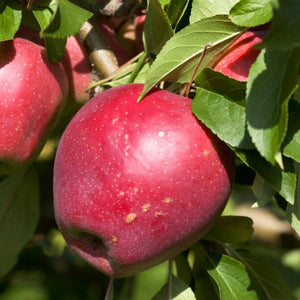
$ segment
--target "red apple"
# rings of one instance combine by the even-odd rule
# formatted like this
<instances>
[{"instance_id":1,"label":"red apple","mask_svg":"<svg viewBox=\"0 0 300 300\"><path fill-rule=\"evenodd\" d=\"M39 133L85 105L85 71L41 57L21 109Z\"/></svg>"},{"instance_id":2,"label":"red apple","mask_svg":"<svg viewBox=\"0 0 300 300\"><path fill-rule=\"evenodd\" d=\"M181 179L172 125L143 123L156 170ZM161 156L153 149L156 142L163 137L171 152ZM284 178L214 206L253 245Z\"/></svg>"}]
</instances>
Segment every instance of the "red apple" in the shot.
<instances>
[{"instance_id":1,"label":"red apple","mask_svg":"<svg viewBox=\"0 0 300 300\"><path fill-rule=\"evenodd\" d=\"M104 37L108 43L111 49L115 55L118 61L118 65L123 65L125 63L131 58L128 53L127 49L123 46L127 44L122 40L118 40L118 38L115 32L115 29L118 25L118 21L116 17L112 18L102 16L98 18L98 22L99 28Z\"/></svg>"},{"instance_id":2,"label":"red apple","mask_svg":"<svg viewBox=\"0 0 300 300\"><path fill-rule=\"evenodd\" d=\"M221 213L229 195L234 172L233 152L195 118L190 109L190 99L162 90L154 89L138 104L137 99L143 88L142 84L128 84L107 90L97 95L84 105L70 122L60 141L55 160L54 175L54 201L57 224L70 247L96 268L109 276L118 277L128 276L144 270L180 253L199 240Z\"/></svg>"},{"instance_id":3,"label":"red apple","mask_svg":"<svg viewBox=\"0 0 300 300\"><path fill-rule=\"evenodd\" d=\"M254 48L255 45L260 43L266 35L267 31L265 27L259 28L260 27L248 31L242 34L226 51L225 55L215 64L214 69L230 77L240 81L247 81L250 67L255 61L261 50Z\"/></svg>"},{"instance_id":4,"label":"red apple","mask_svg":"<svg viewBox=\"0 0 300 300\"><path fill-rule=\"evenodd\" d=\"M91 76L92 68L87 54L85 50L81 44L75 36L70 36L67 40L65 51L65 55L63 61L69 80L70 86L70 90L69 101L80 103L86 102L89 98L89 92L86 90L92 82Z\"/></svg>"},{"instance_id":5,"label":"red apple","mask_svg":"<svg viewBox=\"0 0 300 300\"><path fill-rule=\"evenodd\" d=\"M68 82L66 74L62 64L58 64L52 63L47 60L44 48L30 41L20 38L15 38L14 40L0 43L0 114L0 171L2 172L10 170L29 162L41 149L49 133L53 127L65 103L68 93Z\"/></svg>"}]
</instances>

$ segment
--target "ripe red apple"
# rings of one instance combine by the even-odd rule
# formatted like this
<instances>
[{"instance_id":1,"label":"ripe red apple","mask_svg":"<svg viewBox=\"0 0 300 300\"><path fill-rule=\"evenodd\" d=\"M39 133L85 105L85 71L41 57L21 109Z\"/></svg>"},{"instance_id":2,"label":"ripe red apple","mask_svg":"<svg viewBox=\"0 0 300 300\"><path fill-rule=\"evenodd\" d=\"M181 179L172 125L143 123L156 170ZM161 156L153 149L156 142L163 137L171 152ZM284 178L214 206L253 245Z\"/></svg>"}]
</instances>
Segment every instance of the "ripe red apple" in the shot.
<instances>
[{"instance_id":1,"label":"ripe red apple","mask_svg":"<svg viewBox=\"0 0 300 300\"><path fill-rule=\"evenodd\" d=\"M247 81L250 67L255 61L261 50L254 48L255 45L260 43L267 34L266 26L263 27L258 27L252 30L250 30L242 34L226 51L224 56L215 64L214 69L230 77L240 81Z\"/></svg>"},{"instance_id":2,"label":"ripe red apple","mask_svg":"<svg viewBox=\"0 0 300 300\"><path fill-rule=\"evenodd\" d=\"M30 41L20 38L15 38L14 40L0 43L0 121L0 172L4 172L9 171L30 161L41 149L49 133L53 127L65 103L68 93L68 82L66 74L62 64L58 64L52 63L47 60L44 48Z\"/></svg>"},{"instance_id":3,"label":"ripe red apple","mask_svg":"<svg viewBox=\"0 0 300 300\"><path fill-rule=\"evenodd\" d=\"M180 253L199 240L221 213L229 195L234 172L233 152L195 118L190 109L190 99L162 90L154 89L138 104L137 99L143 88L142 84L128 84L110 89L97 95L84 105L70 122L61 139L56 155L54 171L54 201L57 224L70 247L96 268L109 276L118 277L125 277L144 270Z\"/></svg>"},{"instance_id":4,"label":"ripe red apple","mask_svg":"<svg viewBox=\"0 0 300 300\"><path fill-rule=\"evenodd\" d=\"M65 51L65 55L63 61L62 61L66 70L69 80L70 86L69 101L77 103L81 103L86 102L89 98L89 92L86 90L92 82L91 76L92 68L87 54L85 50L81 44L75 36L70 36L67 40Z\"/></svg>"}]
</instances>

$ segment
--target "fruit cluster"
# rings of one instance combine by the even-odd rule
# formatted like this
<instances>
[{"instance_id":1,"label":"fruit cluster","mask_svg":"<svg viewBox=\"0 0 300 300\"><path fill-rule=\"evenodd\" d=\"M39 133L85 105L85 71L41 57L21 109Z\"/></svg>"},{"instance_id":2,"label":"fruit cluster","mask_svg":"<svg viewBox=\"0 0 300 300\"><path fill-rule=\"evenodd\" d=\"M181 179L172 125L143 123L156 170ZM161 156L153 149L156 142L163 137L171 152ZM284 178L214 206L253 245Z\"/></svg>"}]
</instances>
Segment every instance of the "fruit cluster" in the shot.
<instances>
[{"instance_id":1,"label":"fruit cluster","mask_svg":"<svg viewBox=\"0 0 300 300\"><path fill-rule=\"evenodd\" d=\"M68 101L85 103L71 121L62 135L55 159L54 178L54 202L57 223L69 246L96 268L112 277L124 277L141 271L178 254L200 239L221 213L229 196L234 175L234 157L232 151L208 129L195 118L190 109L190 99L164 90L154 88L138 103L139 96L143 89L143 84L127 84L104 91L90 99L86 89L91 82L92 67L84 48L74 36L67 40L65 58L59 63L49 62L43 42L35 32L23 26L14 40L0 43L0 80L1 84L0 117L0 169L2 174L12 172L31 163L38 155ZM259 52L251 47L262 40L265 31L248 31L238 39L215 65L214 69L243 82L247 78L249 69ZM138 46L131 42L123 49L112 30L117 25L100 20L99 26L117 56L118 64L122 64L141 50L141 36ZM118 37L130 40L130 32Z\"/></svg>"}]
</instances>

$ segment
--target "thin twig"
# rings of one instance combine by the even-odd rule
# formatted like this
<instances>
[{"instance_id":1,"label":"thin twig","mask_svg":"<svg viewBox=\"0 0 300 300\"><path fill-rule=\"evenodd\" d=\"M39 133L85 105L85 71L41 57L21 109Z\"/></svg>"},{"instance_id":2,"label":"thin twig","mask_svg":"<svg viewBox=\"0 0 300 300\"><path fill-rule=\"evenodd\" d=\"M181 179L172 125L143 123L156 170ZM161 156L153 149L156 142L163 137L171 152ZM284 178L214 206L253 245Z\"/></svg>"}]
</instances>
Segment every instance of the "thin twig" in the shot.
<instances>
[{"instance_id":1,"label":"thin twig","mask_svg":"<svg viewBox=\"0 0 300 300\"><path fill-rule=\"evenodd\" d=\"M204 47L199 60L194 70L190 80L188 84L185 89L185 97L188 97L189 93L192 83L193 82L197 72L201 64L202 63L205 56L207 49L213 44L209 43L204 46Z\"/></svg>"},{"instance_id":2,"label":"thin twig","mask_svg":"<svg viewBox=\"0 0 300 300\"><path fill-rule=\"evenodd\" d=\"M109 300L111 295L113 284L113 277L110 277L107 288L106 293L104 299L105 300Z\"/></svg>"},{"instance_id":3,"label":"thin twig","mask_svg":"<svg viewBox=\"0 0 300 300\"><path fill-rule=\"evenodd\" d=\"M172 270L173 260L171 259L169 259L169 263L168 278L168 298L166 299L171 300L172 298Z\"/></svg>"}]
</instances>

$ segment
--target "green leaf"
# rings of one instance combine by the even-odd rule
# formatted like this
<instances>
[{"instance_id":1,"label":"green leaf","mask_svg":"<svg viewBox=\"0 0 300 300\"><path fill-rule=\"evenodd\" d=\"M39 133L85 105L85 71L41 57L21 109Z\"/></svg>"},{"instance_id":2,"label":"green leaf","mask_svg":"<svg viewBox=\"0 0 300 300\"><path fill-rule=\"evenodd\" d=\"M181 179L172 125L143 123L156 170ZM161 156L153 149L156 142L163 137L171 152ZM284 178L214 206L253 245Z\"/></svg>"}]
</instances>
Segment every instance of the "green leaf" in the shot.
<instances>
[{"instance_id":1,"label":"green leaf","mask_svg":"<svg viewBox=\"0 0 300 300\"><path fill-rule=\"evenodd\" d=\"M284 160L285 169L284 171L278 168L273 166L260 156L258 152L254 150L243 150L235 149L235 153L244 163L255 171L277 192L288 202L292 205L294 202L296 186L296 176L295 171L293 165L290 160Z\"/></svg>"},{"instance_id":2,"label":"green leaf","mask_svg":"<svg viewBox=\"0 0 300 300\"><path fill-rule=\"evenodd\" d=\"M245 107L243 106L243 102L229 99L220 94L214 93L202 88L197 88L197 91L191 105L192 112L209 128L221 139L233 147L253 149L253 145L246 128L246 120Z\"/></svg>"},{"instance_id":3,"label":"green leaf","mask_svg":"<svg viewBox=\"0 0 300 300\"><path fill-rule=\"evenodd\" d=\"M191 288L182 281L176 277L172 275L172 295L171 299L174 300L196 300L195 296ZM168 292L168 282L152 299L153 300L164 300L169 298L167 298Z\"/></svg>"},{"instance_id":4,"label":"green leaf","mask_svg":"<svg viewBox=\"0 0 300 300\"><path fill-rule=\"evenodd\" d=\"M252 287L250 276L246 268L242 263L235 259L226 255L210 254L209 257L208 274L213 278L216 283L218 287L221 300L238 300L242 299L253 300L259 300L258 296L256 292Z\"/></svg>"},{"instance_id":5,"label":"green leaf","mask_svg":"<svg viewBox=\"0 0 300 300\"><path fill-rule=\"evenodd\" d=\"M67 40L66 38L62 39L54 38L50 38L46 37L45 40L45 44L47 52L47 56L50 61L58 63L59 62L63 59L65 52L65 47Z\"/></svg>"},{"instance_id":6,"label":"green leaf","mask_svg":"<svg viewBox=\"0 0 300 300\"><path fill-rule=\"evenodd\" d=\"M246 94L246 83L244 82L235 80L227 76L222 73L212 70L214 69L205 68L201 73L197 75L194 81L197 87L201 87L212 92L219 94L225 97L236 101L240 101L244 105Z\"/></svg>"},{"instance_id":7,"label":"green leaf","mask_svg":"<svg viewBox=\"0 0 300 300\"><path fill-rule=\"evenodd\" d=\"M218 218L214 225L208 233L203 238L203 239L217 242L233 244L234 243L238 244L239 243L243 243L249 240L253 233L253 222L250 218L242 216L222 216Z\"/></svg>"},{"instance_id":8,"label":"green leaf","mask_svg":"<svg viewBox=\"0 0 300 300\"><path fill-rule=\"evenodd\" d=\"M161 49L162 47L171 36L173 36L173 31L170 23L158 0L149 0L146 19L144 25L144 35L146 52L151 53L156 55Z\"/></svg>"},{"instance_id":9,"label":"green leaf","mask_svg":"<svg viewBox=\"0 0 300 300\"><path fill-rule=\"evenodd\" d=\"M261 176L257 174L255 177L253 184L253 192L257 200L258 205L260 206L264 206L272 200L275 194L275 192L270 186Z\"/></svg>"},{"instance_id":10,"label":"green leaf","mask_svg":"<svg viewBox=\"0 0 300 300\"><path fill-rule=\"evenodd\" d=\"M280 276L277 270L270 264L266 261L259 257L250 255L245 252L239 252L238 255L240 259L246 266L248 270L251 275L252 281L255 281L255 286L261 290L264 296L259 299L275 300L296 300L296 297L292 293L288 286Z\"/></svg>"},{"instance_id":11,"label":"green leaf","mask_svg":"<svg viewBox=\"0 0 300 300\"><path fill-rule=\"evenodd\" d=\"M209 1L205 0L198 0L192 2L192 8L190 18L190 23L193 23L205 18L210 17L217 15L228 15L230 10L239 0L226 0L228 1L212 0Z\"/></svg>"},{"instance_id":12,"label":"green leaf","mask_svg":"<svg viewBox=\"0 0 300 300\"><path fill-rule=\"evenodd\" d=\"M292 50L282 51L278 51L263 49L260 53L256 61L250 69L247 85L246 112L246 116L249 132L253 141L261 155L267 159L270 163L275 164L277 154L284 139L287 128L288 120L288 102L291 96L297 87L298 67L298 63L300 56L300 51Z\"/></svg>"},{"instance_id":13,"label":"green leaf","mask_svg":"<svg viewBox=\"0 0 300 300\"><path fill-rule=\"evenodd\" d=\"M37 175L33 169L29 169L26 173L24 171L10 175L0 181L0 265L0 277L4 276L16 264L19 253L32 236L39 220L39 192L38 179Z\"/></svg>"},{"instance_id":14,"label":"green leaf","mask_svg":"<svg viewBox=\"0 0 300 300\"><path fill-rule=\"evenodd\" d=\"M268 47L275 50L279 50L288 51L293 48L300 47L300 6L298 0L271 0L274 7L274 15L272 19L272 24L269 33L262 44L262 48L268 45Z\"/></svg>"},{"instance_id":15,"label":"green leaf","mask_svg":"<svg viewBox=\"0 0 300 300\"><path fill-rule=\"evenodd\" d=\"M211 45L205 55L201 65L197 73L204 69L214 56L227 46L240 32L240 28L235 25L229 20L227 16L215 16L215 17L204 19L190 25L184 28L169 39L160 52L151 66L145 86L140 98L141 99L150 89L163 80L171 82L179 82L184 83L189 81L194 71L204 49L209 44Z\"/></svg>"},{"instance_id":16,"label":"green leaf","mask_svg":"<svg viewBox=\"0 0 300 300\"><path fill-rule=\"evenodd\" d=\"M299 163L295 163L295 167L297 174L297 185L295 196L295 200L294 204L288 204L286 211L288 221L289 221L291 225L298 234L299 236L300 234L300 165Z\"/></svg>"},{"instance_id":17,"label":"green leaf","mask_svg":"<svg viewBox=\"0 0 300 300\"><path fill-rule=\"evenodd\" d=\"M176 276L183 281L188 285L192 284L191 283L192 273L192 271L189 265L188 261L186 257L182 252L181 254L177 255L174 259L175 264L176 268Z\"/></svg>"},{"instance_id":18,"label":"green leaf","mask_svg":"<svg viewBox=\"0 0 300 300\"><path fill-rule=\"evenodd\" d=\"M10 5L14 3L10 3L9 5L5 5L2 11L1 6L0 8L0 42L13 39L15 35L19 28L21 22L22 16L22 11L15 5Z\"/></svg>"},{"instance_id":19,"label":"green leaf","mask_svg":"<svg viewBox=\"0 0 300 300\"><path fill-rule=\"evenodd\" d=\"M300 162L300 117L299 119L300 113L300 103L294 100L292 100L289 104L289 118L287 134L283 143L283 154L288 157L290 157L295 160L295 161Z\"/></svg>"},{"instance_id":20,"label":"green leaf","mask_svg":"<svg viewBox=\"0 0 300 300\"><path fill-rule=\"evenodd\" d=\"M60 0L55 2L56 6L52 16L49 21L48 25L42 28L41 37L47 37L63 39L76 34L79 30L82 24L94 15L90 12L74 4L67 0Z\"/></svg>"},{"instance_id":21,"label":"green leaf","mask_svg":"<svg viewBox=\"0 0 300 300\"><path fill-rule=\"evenodd\" d=\"M170 22L174 27L178 22L181 16L182 16L189 1L187 0L171 0L169 6L168 5L167 15Z\"/></svg>"},{"instance_id":22,"label":"green leaf","mask_svg":"<svg viewBox=\"0 0 300 300\"><path fill-rule=\"evenodd\" d=\"M270 21L272 17L273 13L273 9L270 0L240 0L237 4L233 6L230 12L229 16L235 24L240 25L238 26L252 27L264 24Z\"/></svg>"},{"instance_id":23,"label":"green leaf","mask_svg":"<svg viewBox=\"0 0 300 300\"><path fill-rule=\"evenodd\" d=\"M191 264L194 281L194 286L195 284L194 291L197 299L206 300L219 300L218 293L217 289L216 289L213 281L207 272L207 258L208 260L207 254L201 242L193 245L189 250L188 256L188 260Z\"/></svg>"}]
</instances>

